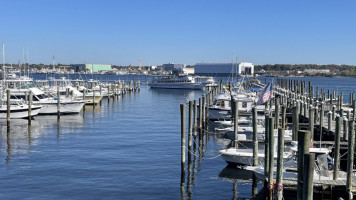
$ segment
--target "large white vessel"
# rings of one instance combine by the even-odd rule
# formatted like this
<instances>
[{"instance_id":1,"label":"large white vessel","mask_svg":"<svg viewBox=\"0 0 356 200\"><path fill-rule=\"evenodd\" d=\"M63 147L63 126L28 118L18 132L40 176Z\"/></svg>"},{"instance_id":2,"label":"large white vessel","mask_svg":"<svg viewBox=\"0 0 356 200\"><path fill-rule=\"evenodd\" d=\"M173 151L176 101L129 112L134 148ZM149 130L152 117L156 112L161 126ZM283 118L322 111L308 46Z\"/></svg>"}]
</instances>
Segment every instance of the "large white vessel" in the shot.
<instances>
[{"instance_id":1,"label":"large white vessel","mask_svg":"<svg viewBox=\"0 0 356 200\"><path fill-rule=\"evenodd\" d=\"M198 81L198 78L196 77L191 76L187 75L173 75L175 76L155 77L148 85L152 88L156 88L177 89L188 89L201 90L208 84L213 84L214 82L213 78L211 77L206 78L204 81Z\"/></svg>"}]
</instances>

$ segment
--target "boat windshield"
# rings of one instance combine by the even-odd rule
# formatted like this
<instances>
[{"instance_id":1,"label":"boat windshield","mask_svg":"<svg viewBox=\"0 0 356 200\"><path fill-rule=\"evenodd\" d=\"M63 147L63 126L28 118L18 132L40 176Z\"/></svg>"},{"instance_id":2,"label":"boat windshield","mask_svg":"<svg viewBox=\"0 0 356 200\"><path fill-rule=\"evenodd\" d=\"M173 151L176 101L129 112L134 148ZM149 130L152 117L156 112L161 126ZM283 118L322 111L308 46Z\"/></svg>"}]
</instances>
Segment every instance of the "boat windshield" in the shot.
<instances>
[{"instance_id":1,"label":"boat windshield","mask_svg":"<svg viewBox=\"0 0 356 200\"><path fill-rule=\"evenodd\" d=\"M48 98L48 96L44 94L40 94L42 95L37 95L38 100L39 99L43 99Z\"/></svg>"}]
</instances>

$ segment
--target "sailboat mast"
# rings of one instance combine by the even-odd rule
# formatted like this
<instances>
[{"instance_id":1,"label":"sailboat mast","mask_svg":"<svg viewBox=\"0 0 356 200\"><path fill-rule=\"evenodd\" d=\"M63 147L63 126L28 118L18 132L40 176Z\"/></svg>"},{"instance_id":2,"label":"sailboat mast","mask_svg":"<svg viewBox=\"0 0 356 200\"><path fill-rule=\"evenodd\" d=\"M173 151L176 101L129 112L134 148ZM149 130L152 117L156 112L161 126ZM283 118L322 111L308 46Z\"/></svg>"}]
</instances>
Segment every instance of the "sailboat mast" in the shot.
<instances>
[{"instance_id":1,"label":"sailboat mast","mask_svg":"<svg viewBox=\"0 0 356 200\"><path fill-rule=\"evenodd\" d=\"M232 85L234 82L234 76L235 78L234 71L234 54L232 54L232 70L231 74L232 78Z\"/></svg>"},{"instance_id":2,"label":"sailboat mast","mask_svg":"<svg viewBox=\"0 0 356 200\"><path fill-rule=\"evenodd\" d=\"M53 55L53 73L55 69L55 57Z\"/></svg>"},{"instance_id":3,"label":"sailboat mast","mask_svg":"<svg viewBox=\"0 0 356 200\"><path fill-rule=\"evenodd\" d=\"M27 69L27 75L29 78L29 69L28 56L28 47L27 49L26 57Z\"/></svg>"},{"instance_id":4,"label":"sailboat mast","mask_svg":"<svg viewBox=\"0 0 356 200\"><path fill-rule=\"evenodd\" d=\"M2 47L3 57L3 65L2 66L3 70L3 74L4 86L5 84L6 77L5 72L5 45L6 44L2 43ZM6 86L7 88L7 85Z\"/></svg>"}]
</instances>

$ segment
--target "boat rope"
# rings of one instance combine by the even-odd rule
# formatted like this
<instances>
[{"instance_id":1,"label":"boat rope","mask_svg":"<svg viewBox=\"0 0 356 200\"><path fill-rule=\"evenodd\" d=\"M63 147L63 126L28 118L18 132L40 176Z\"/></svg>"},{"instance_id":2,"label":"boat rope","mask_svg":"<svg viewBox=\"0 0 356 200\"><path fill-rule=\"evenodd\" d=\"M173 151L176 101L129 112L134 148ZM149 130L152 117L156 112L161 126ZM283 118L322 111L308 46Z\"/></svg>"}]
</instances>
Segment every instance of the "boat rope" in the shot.
<instances>
[{"instance_id":1,"label":"boat rope","mask_svg":"<svg viewBox=\"0 0 356 200\"><path fill-rule=\"evenodd\" d=\"M339 157L342 158L344 156L349 152L347 151L342 155Z\"/></svg>"},{"instance_id":2,"label":"boat rope","mask_svg":"<svg viewBox=\"0 0 356 200\"><path fill-rule=\"evenodd\" d=\"M196 157L198 157L198 155L190 150L186 147L186 149L188 152ZM203 160L206 159L214 159L220 156L221 156L221 154L217 154L219 155L209 158L203 158Z\"/></svg>"},{"instance_id":3,"label":"boat rope","mask_svg":"<svg viewBox=\"0 0 356 200\"><path fill-rule=\"evenodd\" d=\"M243 147L248 148L247 146L246 146L242 143L238 141L238 143L242 145Z\"/></svg>"},{"instance_id":4,"label":"boat rope","mask_svg":"<svg viewBox=\"0 0 356 200\"><path fill-rule=\"evenodd\" d=\"M209 158L205 158L208 159L214 159L221 156L221 154L217 154L219 155Z\"/></svg>"}]
</instances>

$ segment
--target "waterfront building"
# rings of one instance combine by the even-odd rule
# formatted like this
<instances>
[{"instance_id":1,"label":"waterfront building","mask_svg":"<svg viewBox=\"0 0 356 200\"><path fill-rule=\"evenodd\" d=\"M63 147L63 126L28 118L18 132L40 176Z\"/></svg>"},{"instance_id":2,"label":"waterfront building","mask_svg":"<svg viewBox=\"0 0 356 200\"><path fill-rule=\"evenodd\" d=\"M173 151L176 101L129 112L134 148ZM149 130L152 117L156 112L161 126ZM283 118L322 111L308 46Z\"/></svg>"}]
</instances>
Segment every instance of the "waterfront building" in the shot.
<instances>
[{"instance_id":1,"label":"waterfront building","mask_svg":"<svg viewBox=\"0 0 356 200\"><path fill-rule=\"evenodd\" d=\"M186 74L194 74L194 67L187 67L183 68L183 73Z\"/></svg>"},{"instance_id":2,"label":"waterfront building","mask_svg":"<svg viewBox=\"0 0 356 200\"><path fill-rule=\"evenodd\" d=\"M96 73L104 71L110 71L112 70L112 66L111 65L101 64L72 64L66 69L69 70L73 70L75 72L85 72L87 71L92 73Z\"/></svg>"},{"instance_id":3,"label":"waterfront building","mask_svg":"<svg viewBox=\"0 0 356 200\"><path fill-rule=\"evenodd\" d=\"M254 65L251 63L246 62L242 62L240 63L198 63L194 65L195 74L200 75L216 75L227 76L230 74L247 75L251 75L251 77L254 73Z\"/></svg>"},{"instance_id":4,"label":"waterfront building","mask_svg":"<svg viewBox=\"0 0 356 200\"><path fill-rule=\"evenodd\" d=\"M318 74L316 73L322 74L326 74L330 73L330 69L306 69L303 71L307 74Z\"/></svg>"},{"instance_id":5,"label":"waterfront building","mask_svg":"<svg viewBox=\"0 0 356 200\"><path fill-rule=\"evenodd\" d=\"M168 63L169 64L164 64L162 65L163 69L167 71L171 71L177 69L181 69L185 68L185 65L184 64L180 64Z\"/></svg>"}]
</instances>

